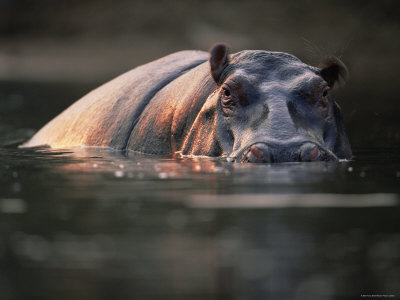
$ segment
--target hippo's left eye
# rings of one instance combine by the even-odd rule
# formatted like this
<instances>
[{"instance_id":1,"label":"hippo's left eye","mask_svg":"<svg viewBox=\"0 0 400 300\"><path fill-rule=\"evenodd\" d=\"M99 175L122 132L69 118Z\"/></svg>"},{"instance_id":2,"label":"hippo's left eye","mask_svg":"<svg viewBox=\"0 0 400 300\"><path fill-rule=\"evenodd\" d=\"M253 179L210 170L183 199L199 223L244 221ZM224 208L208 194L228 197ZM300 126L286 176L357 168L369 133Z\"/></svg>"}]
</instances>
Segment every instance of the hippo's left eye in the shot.
<instances>
[{"instance_id":1,"label":"hippo's left eye","mask_svg":"<svg viewBox=\"0 0 400 300\"><path fill-rule=\"evenodd\" d=\"M322 96L325 97L328 95L328 90L330 89L325 89L323 92Z\"/></svg>"},{"instance_id":2,"label":"hippo's left eye","mask_svg":"<svg viewBox=\"0 0 400 300\"><path fill-rule=\"evenodd\" d=\"M225 97L229 97L231 94L229 90L227 89L223 89L223 94Z\"/></svg>"}]
</instances>

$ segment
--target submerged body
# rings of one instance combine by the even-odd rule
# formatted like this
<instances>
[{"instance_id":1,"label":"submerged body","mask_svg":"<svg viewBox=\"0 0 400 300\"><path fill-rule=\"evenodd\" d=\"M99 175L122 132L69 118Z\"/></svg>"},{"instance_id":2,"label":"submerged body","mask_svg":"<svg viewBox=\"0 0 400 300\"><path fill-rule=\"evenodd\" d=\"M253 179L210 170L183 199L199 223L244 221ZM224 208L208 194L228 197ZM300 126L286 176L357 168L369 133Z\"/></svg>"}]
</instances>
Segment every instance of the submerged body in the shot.
<instances>
[{"instance_id":1,"label":"submerged body","mask_svg":"<svg viewBox=\"0 0 400 300\"><path fill-rule=\"evenodd\" d=\"M292 55L284 53L261 51L244 51L229 55L226 45L216 45L210 53L199 51L184 51L175 53L132 70L101 86L79 100L46 125L22 147L47 145L54 148L66 148L78 146L92 146L109 147L121 150L131 150L151 154L171 155L177 152L186 155L196 155L222 157L243 162L266 162L332 160L351 157L350 146L345 132L339 106L330 98L329 91L344 70L339 61L333 60L323 68L319 69L306 65Z\"/></svg>"}]
</instances>

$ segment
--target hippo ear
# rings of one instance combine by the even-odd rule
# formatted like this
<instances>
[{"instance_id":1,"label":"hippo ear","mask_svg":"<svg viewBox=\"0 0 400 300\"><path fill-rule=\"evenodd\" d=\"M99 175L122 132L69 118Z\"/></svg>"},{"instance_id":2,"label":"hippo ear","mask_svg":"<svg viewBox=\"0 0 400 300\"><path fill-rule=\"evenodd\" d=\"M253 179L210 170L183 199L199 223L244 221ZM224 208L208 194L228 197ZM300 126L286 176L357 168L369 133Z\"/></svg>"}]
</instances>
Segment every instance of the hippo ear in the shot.
<instances>
[{"instance_id":1,"label":"hippo ear","mask_svg":"<svg viewBox=\"0 0 400 300\"><path fill-rule=\"evenodd\" d=\"M337 58L332 56L327 58L321 63L320 68L320 74L324 80L328 83L329 87L333 87L335 83L339 81L340 79L345 82L348 76L348 72L347 68L342 61Z\"/></svg>"},{"instance_id":2,"label":"hippo ear","mask_svg":"<svg viewBox=\"0 0 400 300\"><path fill-rule=\"evenodd\" d=\"M211 48L210 52L210 56L209 63L210 61L211 74L216 83L219 83L221 74L225 68L229 63L229 47L225 44L217 44Z\"/></svg>"}]
</instances>

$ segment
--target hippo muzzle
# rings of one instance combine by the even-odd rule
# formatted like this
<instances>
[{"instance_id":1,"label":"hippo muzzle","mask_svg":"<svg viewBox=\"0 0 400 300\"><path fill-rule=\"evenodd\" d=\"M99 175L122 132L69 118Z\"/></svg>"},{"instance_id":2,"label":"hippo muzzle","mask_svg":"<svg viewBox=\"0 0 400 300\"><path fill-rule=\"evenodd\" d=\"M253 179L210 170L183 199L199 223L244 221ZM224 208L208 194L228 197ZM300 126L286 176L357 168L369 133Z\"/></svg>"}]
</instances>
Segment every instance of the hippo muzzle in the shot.
<instances>
[{"instance_id":1,"label":"hippo muzzle","mask_svg":"<svg viewBox=\"0 0 400 300\"><path fill-rule=\"evenodd\" d=\"M263 142L257 142L252 144L229 156L228 160L244 163L250 162L251 163L264 163L287 162L295 162L297 161L302 162L325 161L339 161L338 157L325 147L323 147L315 143L309 141L301 143L293 143L286 145L273 145Z\"/></svg>"}]
</instances>

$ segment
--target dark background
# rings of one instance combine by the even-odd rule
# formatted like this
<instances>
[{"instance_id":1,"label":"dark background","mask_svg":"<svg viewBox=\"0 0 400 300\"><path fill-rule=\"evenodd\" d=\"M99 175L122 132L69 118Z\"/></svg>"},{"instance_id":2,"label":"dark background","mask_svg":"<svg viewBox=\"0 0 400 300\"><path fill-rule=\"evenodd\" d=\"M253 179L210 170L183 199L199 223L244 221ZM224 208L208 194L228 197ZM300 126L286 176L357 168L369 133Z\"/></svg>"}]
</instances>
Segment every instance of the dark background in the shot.
<instances>
[{"instance_id":1,"label":"dark background","mask_svg":"<svg viewBox=\"0 0 400 300\"><path fill-rule=\"evenodd\" d=\"M204 1L171 0L167 1L56 0L0 0L0 89L2 94L13 94L8 99L8 107L20 106L40 109L19 94L36 92L38 99L48 107L57 107L54 111L59 111L96 86L136 66L173 52L185 49L196 49L207 50L214 42L228 42L234 52L246 49L261 49L288 52L313 65L317 65L325 55L334 54L341 58L351 71L347 85L335 91L335 98L343 109L348 134L354 148L377 147L381 148L397 146L400 141L400 129L398 117L400 110L398 95L400 60L400 1L390 1ZM32 124L32 129L36 129L48 121L47 114L42 121ZM52 93L46 92L46 85L52 88Z\"/></svg>"}]
</instances>

